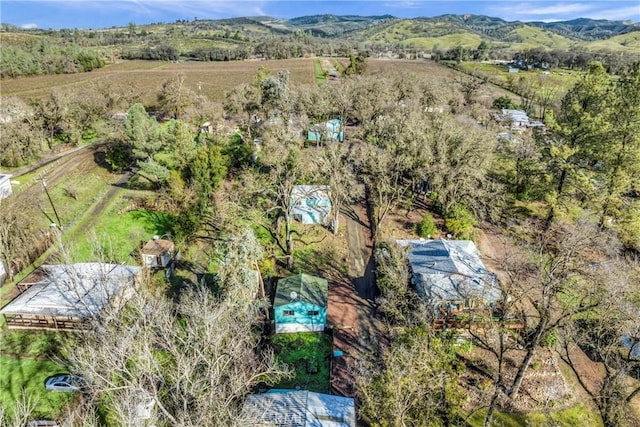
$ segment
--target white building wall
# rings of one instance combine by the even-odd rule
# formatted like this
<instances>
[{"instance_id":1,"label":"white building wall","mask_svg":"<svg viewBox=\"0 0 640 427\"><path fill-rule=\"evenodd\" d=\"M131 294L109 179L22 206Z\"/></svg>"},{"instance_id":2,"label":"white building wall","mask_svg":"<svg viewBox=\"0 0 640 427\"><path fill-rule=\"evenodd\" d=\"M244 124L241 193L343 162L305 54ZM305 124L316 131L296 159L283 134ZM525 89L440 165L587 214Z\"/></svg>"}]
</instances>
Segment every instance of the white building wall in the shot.
<instances>
[{"instance_id":1,"label":"white building wall","mask_svg":"<svg viewBox=\"0 0 640 427\"><path fill-rule=\"evenodd\" d=\"M2 199L8 197L12 194L12 189L10 180L11 176L12 175L4 174L0 174L0 199Z\"/></svg>"}]
</instances>

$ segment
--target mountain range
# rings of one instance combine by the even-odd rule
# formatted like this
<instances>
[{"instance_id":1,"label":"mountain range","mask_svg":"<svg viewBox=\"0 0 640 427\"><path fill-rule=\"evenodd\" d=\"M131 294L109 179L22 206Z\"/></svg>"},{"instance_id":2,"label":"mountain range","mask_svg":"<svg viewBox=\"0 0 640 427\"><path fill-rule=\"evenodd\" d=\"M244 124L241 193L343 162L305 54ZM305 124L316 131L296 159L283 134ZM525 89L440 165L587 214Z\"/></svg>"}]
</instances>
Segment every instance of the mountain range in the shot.
<instances>
[{"instance_id":1,"label":"mountain range","mask_svg":"<svg viewBox=\"0 0 640 427\"><path fill-rule=\"evenodd\" d=\"M173 23L159 23L136 26L134 33L139 37L131 38L131 27L116 27L94 30L81 30L95 39L109 39L121 47L146 45L153 46L159 43L170 44L182 52L200 47L215 46L221 50L268 41L271 36L313 37L363 46L387 49L391 48L446 49L460 46L474 50L483 41L497 48L512 51L534 48L573 50L604 50L624 52L636 56L640 50L640 23L581 18L568 21L548 22L533 22L507 21L500 18L478 15L448 15L402 19L390 15L366 16L325 14L283 19L265 16L254 16L214 20L196 19L191 21L179 20ZM69 36L69 30L21 30L3 23L3 45L19 44L32 35Z\"/></svg>"},{"instance_id":2,"label":"mountain range","mask_svg":"<svg viewBox=\"0 0 640 427\"><path fill-rule=\"evenodd\" d=\"M546 22L534 22L506 21L500 18L478 15L442 15L437 17L404 19L397 18L390 15L372 16L357 16L353 15L341 16L328 14L298 17L287 20L269 17L251 17L209 21L209 22L230 25L238 24L243 25L253 23L271 28L279 32L293 32L300 30L308 32L315 36L324 37L340 37L349 35L361 41L366 41L360 33L366 30L365 34L379 32L389 28L409 22L421 23L447 30L452 33L466 31L486 37L494 38L500 42L501 36L523 27L533 27L540 28L576 41L591 41L605 39L615 36L635 31L640 31L640 24L628 21L612 21L604 19L599 20L580 18L568 21Z\"/></svg>"}]
</instances>

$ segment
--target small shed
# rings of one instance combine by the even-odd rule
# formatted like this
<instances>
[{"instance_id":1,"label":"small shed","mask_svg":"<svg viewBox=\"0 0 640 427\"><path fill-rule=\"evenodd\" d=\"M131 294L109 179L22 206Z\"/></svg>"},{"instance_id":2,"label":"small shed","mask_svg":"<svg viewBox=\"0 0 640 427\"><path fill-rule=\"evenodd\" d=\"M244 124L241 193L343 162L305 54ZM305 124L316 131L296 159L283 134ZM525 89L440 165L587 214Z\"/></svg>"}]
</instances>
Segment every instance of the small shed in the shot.
<instances>
[{"instance_id":1,"label":"small shed","mask_svg":"<svg viewBox=\"0 0 640 427\"><path fill-rule=\"evenodd\" d=\"M0 199L3 199L9 197L12 193L11 180L10 182L11 175L7 174L0 174Z\"/></svg>"},{"instance_id":2,"label":"small shed","mask_svg":"<svg viewBox=\"0 0 640 427\"><path fill-rule=\"evenodd\" d=\"M432 306L454 310L491 306L498 302L501 297L501 292L495 275L487 270L482 261L474 242L467 240L451 240L437 239L435 240L398 240L398 246L409 248L408 257L412 275L412 281L419 296L428 301Z\"/></svg>"},{"instance_id":3,"label":"small shed","mask_svg":"<svg viewBox=\"0 0 640 427\"><path fill-rule=\"evenodd\" d=\"M291 200L293 208L293 218L303 224L316 224L329 225L331 209L330 192L329 186L323 185L295 185L292 191Z\"/></svg>"},{"instance_id":4,"label":"small shed","mask_svg":"<svg viewBox=\"0 0 640 427\"><path fill-rule=\"evenodd\" d=\"M312 125L308 128L307 135L307 140L319 142L326 141L333 141L344 142L344 132L342 126L342 119L333 119L326 122Z\"/></svg>"},{"instance_id":5,"label":"small shed","mask_svg":"<svg viewBox=\"0 0 640 427\"><path fill-rule=\"evenodd\" d=\"M20 293L0 311L4 318L8 328L24 329L75 330L87 328L89 320L95 316L109 305L120 305L131 296L137 284L140 267L96 262L56 265L42 265L16 285Z\"/></svg>"},{"instance_id":6,"label":"small shed","mask_svg":"<svg viewBox=\"0 0 640 427\"><path fill-rule=\"evenodd\" d=\"M274 305L275 333L324 331L326 323L326 318L328 299L328 283L325 279L302 273L281 279L277 283Z\"/></svg>"},{"instance_id":7,"label":"small shed","mask_svg":"<svg viewBox=\"0 0 640 427\"><path fill-rule=\"evenodd\" d=\"M201 133L212 134L214 133L214 126L210 121L206 121L208 122L205 122L201 125L200 130Z\"/></svg>"},{"instance_id":8,"label":"small shed","mask_svg":"<svg viewBox=\"0 0 640 427\"><path fill-rule=\"evenodd\" d=\"M302 390L273 389L265 393L248 395L245 400L244 415L248 418L247 422L254 426L320 427L355 427L355 404L353 398L325 394Z\"/></svg>"},{"instance_id":9,"label":"small shed","mask_svg":"<svg viewBox=\"0 0 640 427\"><path fill-rule=\"evenodd\" d=\"M154 238L146 243L141 249L142 263L144 267L151 268L166 268L175 257L175 245L172 241L158 238L155 235Z\"/></svg>"}]
</instances>

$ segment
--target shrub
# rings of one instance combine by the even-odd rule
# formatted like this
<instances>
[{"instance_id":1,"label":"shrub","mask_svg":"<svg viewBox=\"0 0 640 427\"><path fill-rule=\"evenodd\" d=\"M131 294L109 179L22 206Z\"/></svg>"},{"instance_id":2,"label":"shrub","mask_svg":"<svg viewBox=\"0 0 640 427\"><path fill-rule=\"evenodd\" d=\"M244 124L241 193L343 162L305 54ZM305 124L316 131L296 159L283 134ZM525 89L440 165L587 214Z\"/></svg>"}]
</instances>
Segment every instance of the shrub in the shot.
<instances>
[{"instance_id":1,"label":"shrub","mask_svg":"<svg viewBox=\"0 0 640 427\"><path fill-rule=\"evenodd\" d=\"M515 105L510 97L505 95L506 96L501 96L497 98L493 101L493 108L496 109L515 109Z\"/></svg>"},{"instance_id":2,"label":"shrub","mask_svg":"<svg viewBox=\"0 0 640 427\"><path fill-rule=\"evenodd\" d=\"M417 235L423 238L426 238L430 236L434 236L437 231L437 227L434 219L432 215L427 212L423 217L422 221L416 225L415 230Z\"/></svg>"},{"instance_id":3,"label":"shrub","mask_svg":"<svg viewBox=\"0 0 640 427\"><path fill-rule=\"evenodd\" d=\"M117 141L112 143L107 147L105 155L105 160L110 166L112 171L117 172L121 172L132 166L133 160L130 145L119 141Z\"/></svg>"},{"instance_id":4,"label":"shrub","mask_svg":"<svg viewBox=\"0 0 640 427\"><path fill-rule=\"evenodd\" d=\"M541 345L544 347L552 348L556 346L558 340L556 330L552 329L543 336L541 341Z\"/></svg>"},{"instance_id":5,"label":"shrub","mask_svg":"<svg viewBox=\"0 0 640 427\"><path fill-rule=\"evenodd\" d=\"M477 220L471 211L463 205L456 205L446 216L445 223L447 230L458 238L463 239L471 239L473 234L474 228L477 224Z\"/></svg>"}]
</instances>

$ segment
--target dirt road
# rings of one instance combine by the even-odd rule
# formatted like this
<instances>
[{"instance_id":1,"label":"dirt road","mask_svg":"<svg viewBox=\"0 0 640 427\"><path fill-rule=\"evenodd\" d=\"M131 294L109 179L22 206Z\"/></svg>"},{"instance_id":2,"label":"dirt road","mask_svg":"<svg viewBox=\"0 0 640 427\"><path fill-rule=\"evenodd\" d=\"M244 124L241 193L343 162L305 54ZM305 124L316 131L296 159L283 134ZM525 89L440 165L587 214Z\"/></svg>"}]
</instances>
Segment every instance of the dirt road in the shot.
<instances>
[{"instance_id":1,"label":"dirt road","mask_svg":"<svg viewBox=\"0 0 640 427\"><path fill-rule=\"evenodd\" d=\"M94 144L70 150L60 154L51 154L35 165L14 172L14 176L19 182L21 175L34 171L38 171L38 177L46 179L46 185L51 188L60 182L64 182L64 178L72 174L90 174L94 170L101 167L99 159L103 150L103 144ZM71 233L70 238L85 232L99 219L102 212L109 203L118 193L131 177L131 173L120 174L117 182L111 185L105 195L95 200L87 210L73 220L71 224L64 224L71 227L65 232ZM34 180L30 182L21 182L22 189L12 196L25 199L29 202L36 202L43 196L44 188L40 181ZM52 255L50 248L33 262L39 265ZM72 227L77 223L81 223L79 227Z\"/></svg>"},{"instance_id":2,"label":"dirt road","mask_svg":"<svg viewBox=\"0 0 640 427\"><path fill-rule=\"evenodd\" d=\"M328 316L330 322L339 326L334 332L334 349L343 351L344 355L333 359L332 372L332 393L347 396L355 396L355 373L359 361L375 353L384 334L384 326L375 316L375 291L374 268L369 227L364 204L360 203L347 207L340 217L345 225L349 249L348 263L349 267L349 279L333 285L329 293L330 302Z\"/></svg>"}]
</instances>

